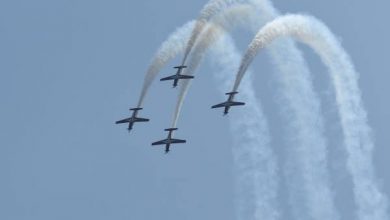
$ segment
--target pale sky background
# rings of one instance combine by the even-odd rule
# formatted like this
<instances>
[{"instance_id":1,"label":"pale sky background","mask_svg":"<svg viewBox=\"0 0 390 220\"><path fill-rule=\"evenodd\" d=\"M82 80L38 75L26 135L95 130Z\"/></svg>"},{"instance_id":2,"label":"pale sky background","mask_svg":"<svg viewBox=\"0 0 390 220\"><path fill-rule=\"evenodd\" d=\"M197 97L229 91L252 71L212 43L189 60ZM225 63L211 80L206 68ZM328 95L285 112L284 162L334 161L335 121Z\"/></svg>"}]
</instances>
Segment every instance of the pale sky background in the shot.
<instances>
[{"instance_id":1,"label":"pale sky background","mask_svg":"<svg viewBox=\"0 0 390 220\"><path fill-rule=\"evenodd\" d=\"M154 82L140 116L151 118L151 123L136 124L133 134L128 134L125 126L116 126L113 122L129 115L128 108L136 105L147 66L158 47L175 28L196 17L206 0L144 0L140 1L124 0L1 0L0 6L0 220L80 220L89 219L180 220L217 219L234 220L234 180L232 152L232 138L228 128L228 118L221 117L221 111L210 111L210 106L221 100L208 62L204 62L197 75L184 107L176 137L187 139L188 144L173 146L170 154L164 156L162 148L152 148L149 143L166 137L164 130L170 124L177 92L167 83ZM324 21L341 40L361 75L359 81L370 124L374 130L376 146L374 160L378 177L386 194L390 195L389 155L390 131L389 72L390 31L388 27L390 2L384 0L368 1L344 0L316 1L310 0L277 0L273 3L282 12L304 12L315 16ZM330 144L330 166L338 209L344 219L354 219L354 209L350 178L345 170L345 156L342 146L337 114L326 69L307 47L302 47L314 76L316 90L322 99L323 112L326 118L326 134ZM255 83L271 127L273 146L282 159L284 147L290 147L286 141L285 121L280 115L276 100L278 92L273 90L275 81L268 57L264 54L257 58L252 69L264 73L255 77ZM254 34L233 34L242 51ZM284 218L289 219L289 209L285 202L287 195L280 195ZM164 69L163 75L174 72L171 68L177 61ZM229 118L246 111L242 109L232 112Z\"/></svg>"}]
</instances>

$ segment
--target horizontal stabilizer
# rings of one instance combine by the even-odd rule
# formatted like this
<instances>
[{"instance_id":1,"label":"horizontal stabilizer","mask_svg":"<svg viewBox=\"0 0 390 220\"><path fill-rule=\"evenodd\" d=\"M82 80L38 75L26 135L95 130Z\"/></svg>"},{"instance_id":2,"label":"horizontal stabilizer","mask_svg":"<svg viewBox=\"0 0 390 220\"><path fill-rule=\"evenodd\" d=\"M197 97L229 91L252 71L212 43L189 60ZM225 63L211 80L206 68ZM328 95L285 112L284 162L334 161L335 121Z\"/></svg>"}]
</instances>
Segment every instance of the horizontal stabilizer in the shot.
<instances>
[{"instance_id":1,"label":"horizontal stabilizer","mask_svg":"<svg viewBox=\"0 0 390 220\"><path fill-rule=\"evenodd\" d=\"M187 68L187 66L183 65L179 66L175 66L174 68L176 69L180 69Z\"/></svg>"},{"instance_id":2,"label":"horizontal stabilizer","mask_svg":"<svg viewBox=\"0 0 390 220\"><path fill-rule=\"evenodd\" d=\"M144 109L139 107L138 107L136 108L131 108L128 110L133 111L138 111Z\"/></svg>"},{"instance_id":3,"label":"horizontal stabilizer","mask_svg":"<svg viewBox=\"0 0 390 220\"><path fill-rule=\"evenodd\" d=\"M168 128L163 130L167 131L174 131L179 129L177 128Z\"/></svg>"},{"instance_id":4,"label":"horizontal stabilizer","mask_svg":"<svg viewBox=\"0 0 390 220\"><path fill-rule=\"evenodd\" d=\"M239 93L236 91L232 92L224 93L227 95L234 95Z\"/></svg>"}]
</instances>

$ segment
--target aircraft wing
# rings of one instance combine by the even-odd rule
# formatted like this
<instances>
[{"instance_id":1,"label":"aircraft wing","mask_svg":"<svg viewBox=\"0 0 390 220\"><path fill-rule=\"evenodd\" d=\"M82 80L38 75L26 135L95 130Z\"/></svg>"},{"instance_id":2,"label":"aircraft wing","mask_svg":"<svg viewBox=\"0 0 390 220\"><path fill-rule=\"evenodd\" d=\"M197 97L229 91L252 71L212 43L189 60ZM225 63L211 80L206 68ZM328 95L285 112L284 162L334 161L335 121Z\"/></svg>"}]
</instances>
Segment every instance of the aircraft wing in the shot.
<instances>
[{"instance_id":1,"label":"aircraft wing","mask_svg":"<svg viewBox=\"0 0 390 220\"><path fill-rule=\"evenodd\" d=\"M220 108L228 106L225 104L227 103L222 103L215 105L210 108Z\"/></svg>"},{"instance_id":2,"label":"aircraft wing","mask_svg":"<svg viewBox=\"0 0 390 220\"><path fill-rule=\"evenodd\" d=\"M161 78L160 81L174 80L177 78L176 75L171 75L173 76L164 77L166 78Z\"/></svg>"},{"instance_id":3,"label":"aircraft wing","mask_svg":"<svg viewBox=\"0 0 390 220\"><path fill-rule=\"evenodd\" d=\"M186 143L186 140L176 139L172 139L171 138L170 143L174 144L179 143Z\"/></svg>"},{"instance_id":4,"label":"aircraft wing","mask_svg":"<svg viewBox=\"0 0 390 220\"><path fill-rule=\"evenodd\" d=\"M152 143L152 145L166 145L166 143L167 139L166 139Z\"/></svg>"},{"instance_id":5,"label":"aircraft wing","mask_svg":"<svg viewBox=\"0 0 390 220\"><path fill-rule=\"evenodd\" d=\"M148 122L149 120L150 119L142 118L136 118L137 122Z\"/></svg>"},{"instance_id":6,"label":"aircraft wing","mask_svg":"<svg viewBox=\"0 0 390 220\"><path fill-rule=\"evenodd\" d=\"M126 118L128 119L124 119L119 121L114 122L117 124L128 123L131 121L129 119L131 118Z\"/></svg>"},{"instance_id":7,"label":"aircraft wing","mask_svg":"<svg viewBox=\"0 0 390 220\"><path fill-rule=\"evenodd\" d=\"M182 79L193 79L194 77L195 76L187 75L180 75L179 78Z\"/></svg>"},{"instance_id":8,"label":"aircraft wing","mask_svg":"<svg viewBox=\"0 0 390 220\"><path fill-rule=\"evenodd\" d=\"M238 106L245 105L245 103L241 102L231 102L230 106Z\"/></svg>"}]
</instances>

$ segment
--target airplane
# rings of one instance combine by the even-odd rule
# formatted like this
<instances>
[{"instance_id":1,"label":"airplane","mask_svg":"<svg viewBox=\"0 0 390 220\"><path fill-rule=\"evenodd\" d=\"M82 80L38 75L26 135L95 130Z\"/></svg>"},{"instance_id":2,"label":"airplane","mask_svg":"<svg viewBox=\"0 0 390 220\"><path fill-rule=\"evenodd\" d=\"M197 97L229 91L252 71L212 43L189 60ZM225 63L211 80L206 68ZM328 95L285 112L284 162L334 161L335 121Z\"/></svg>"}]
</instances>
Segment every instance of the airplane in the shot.
<instances>
[{"instance_id":1,"label":"airplane","mask_svg":"<svg viewBox=\"0 0 390 220\"><path fill-rule=\"evenodd\" d=\"M167 154L170 150L170 146L171 144L186 143L186 140L184 140L176 139L172 138L172 135L173 131L178 130L178 128L168 128L164 130L169 132L168 135L167 139L166 139L152 143L153 147L155 145L165 145L165 154Z\"/></svg>"},{"instance_id":2,"label":"airplane","mask_svg":"<svg viewBox=\"0 0 390 220\"><path fill-rule=\"evenodd\" d=\"M229 95L228 100L225 102L212 106L211 108L224 108L224 115L227 115L229 113L229 109L233 106L238 106L245 105L245 103L241 102L237 102L233 101L235 95L239 93L237 92L228 92L230 93L226 93L226 95Z\"/></svg>"},{"instance_id":3,"label":"airplane","mask_svg":"<svg viewBox=\"0 0 390 220\"><path fill-rule=\"evenodd\" d=\"M129 123L128 129L129 133L132 129L135 122L148 122L149 120L150 119L142 118L137 117L138 111L144 109L142 108L132 108L129 110L134 112L133 113L131 117L129 118L124 119L119 121L116 121L116 124Z\"/></svg>"},{"instance_id":4,"label":"airplane","mask_svg":"<svg viewBox=\"0 0 390 220\"><path fill-rule=\"evenodd\" d=\"M174 80L173 81L173 88L174 88L178 85L178 81L181 79L192 79L195 77L190 75L185 75L181 74L182 70L185 68L187 68L187 66L182 65L180 66L173 67L178 70L177 71L175 75L170 76L163 78L160 79L160 81Z\"/></svg>"}]
</instances>

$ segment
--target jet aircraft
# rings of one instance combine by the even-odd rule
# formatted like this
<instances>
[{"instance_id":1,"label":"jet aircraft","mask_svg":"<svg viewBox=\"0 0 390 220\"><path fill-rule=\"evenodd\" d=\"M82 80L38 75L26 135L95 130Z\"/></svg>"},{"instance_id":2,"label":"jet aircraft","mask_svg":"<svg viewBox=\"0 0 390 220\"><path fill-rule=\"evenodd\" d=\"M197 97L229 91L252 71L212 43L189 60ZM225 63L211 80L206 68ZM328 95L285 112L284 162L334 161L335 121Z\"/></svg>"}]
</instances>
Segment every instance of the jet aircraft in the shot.
<instances>
[{"instance_id":1,"label":"jet aircraft","mask_svg":"<svg viewBox=\"0 0 390 220\"><path fill-rule=\"evenodd\" d=\"M166 139L152 143L153 147L155 145L165 145L165 153L167 154L170 150L170 146L171 144L186 143L186 140L184 140L176 139L172 138L172 135L173 131L178 130L178 128L168 128L164 130L169 132L168 135L167 139Z\"/></svg>"},{"instance_id":2,"label":"jet aircraft","mask_svg":"<svg viewBox=\"0 0 390 220\"><path fill-rule=\"evenodd\" d=\"M178 81L181 79L192 79L195 77L190 75L185 75L181 74L182 70L185 68L187 68L187 66L182 65L180 66L173 67L178 70L177 71L175 75L170 76L163 78L160 79L160 81L174 80L173 81L173 88L174 88L178 85Z\"/></svg>"},{"instance_id":3,"label":"jet aircraft","mask_svg":"<svg viewBox=\"0 0 390 220\"><path fill-rule=\"evenodd\" d=\"M143 109L141 108L132 108L129 110L134 112L133 113L131 117L129 118L124 119L119 121L116 121L116 124L129 123L128 130L130 133L130 129L131 131L135 122L148 122L149 120L150 119L142 118L137 117L138 111Z\"/></svg>"},{"instance_id":4,"label":"jet aircraft","mask_svg":"<svg viewBox=\"0 0 390 220\"><path fill-rule=\"evenodd\" d=\"M236 94L238 94L238 92L234 92L236 91L227 93L225 94L229 96L227 101L216 105L212 106L212 108L224 108L224 115L226 115L228 114L231 107L234 106L238 106L245 105L245 103L241 102L237 102L233 101Z\"/></svg>"}]
</instances>

